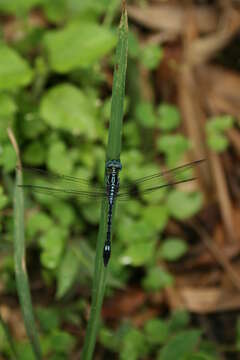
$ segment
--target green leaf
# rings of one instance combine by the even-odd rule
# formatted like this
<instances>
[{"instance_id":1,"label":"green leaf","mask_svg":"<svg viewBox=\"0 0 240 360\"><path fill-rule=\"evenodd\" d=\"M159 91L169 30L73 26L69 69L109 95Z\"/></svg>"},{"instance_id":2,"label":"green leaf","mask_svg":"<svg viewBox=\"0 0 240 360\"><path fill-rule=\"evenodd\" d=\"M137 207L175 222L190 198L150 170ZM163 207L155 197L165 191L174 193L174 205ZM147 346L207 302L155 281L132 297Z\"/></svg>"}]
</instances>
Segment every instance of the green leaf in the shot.
<instances>
[{"instance_id":1,"label":"green leaf","mask_svg":"<svg viewBox=\"0 0 240 360\"><path fill-rule=\"evenodd\" d=\"M210 119L209 120L206 124L206 128L207 132L222 132L229 129L233 127L234 123L234 119L232 116L228 115L223 115L221 116L217 116Z\"/></svg>"},{"instance_id":2,"label":"green leaf","mask_svg":"<svg viewBox=\"0 0 240 360\"><path fill-rule=\"evenodd\" d=\"M67 354L72 350L76 340L73 336L68 333L64 331L58 330L57 329L53 331L49 339L51 343L51 347L52 351L57 352L55 353Z\"/></svg>"},{"instance_id":3,"label":"green leaf","mask_svg":"<svg viewBox=\"0 0 240 360\"><path fill-rule=\"evenodd\" d=\"M30 238L32 238L36 236L39 232L43 232L47 230L52 226L53 226L53 222L49 215L48 215L45 213L40 211L35 213L34 212L28 217L27 226L27 233Z\"/></svg>"},{"instance_id":4,"label":"green leaf","mask_svg":"<svg viewBox=\"0 0 240 360\"><path fill-rule=\"evenodd\" d=\"M182 257L187 251L188 248L187 245L184 240L183 240L179 238L169 238L165 239L160 249L160 254L161 258L170 261L175 261Z\"/></svg>"},{"instance_id":5,"label":"green leaf","mask_svg":"<svg viewBox=\"0 0 240 360\"><path fill-rule=\"evenodd\" d=\"M220 153L226 150L229 144L229 142L226 136L220 133L214 132L207 135L207 142L210 148L215 151L219 153Z\"/></svg>"},{"instance_id":6,"label":"green leaf","mask_svg":"<svg viewBox=\"0 0 240 360\"><path fill-rule=\"evenodd\" d=\"M70 84L62 84L53 88L46 93L41 101L40 110L40 114L47 124L56 129L66 130L74 135L84 135L87 137L92 139L96 137L96 128L95 124L96 118L96 110L94 106L84 93L81 90Z\"/></svg>"},{"instance_id":7,"label":"green leaf","mask_svg":"<svg viewBox=\"0 0 240 360\"><path fill-rule=\"evenodd\" d=\"M157 291L169 286L173 285L174 281L174 278L167 272L159 267L154 267L149 269L147 274L143 281L143 285L146 290L149 291Z\"/></svg>"},{"instance_id":8,"label":"green leaf","mask_svg":"<svg viewBox=\"0 0 240 360\"><path fill-rule=\"evenodd\" d=\"M196 355L202 356L202 359L207 360L218 360L219 358L219 351L217 348L217 344L211 342L206 340L202 340L199 346L199 350L197 354Z\"/></svg>"},{"instance_id":9,"label":"green leaf","mask_svg":"<svg viewBox=\"0 0 240 360\"><path fill-rule=\"evenodd\" d=\"M194 215L201 209L203 201L203 197L201 193L199 192L193 192L189 193L178 190L172 190L168 197L167 204L170 214L177 219L182 220L184 220Z\"/></svg>"},{"instance_id":10,"label":"green leaf","mask_svg":"<svg viewBox=\"0 0 240 360\"><path fill-rule=\"evenodd\" d=\"M159 117L159 121L158 126L161 130L166 131L170 131L176 129L180 124L180 114L178 109L174 106L169 104L163 103L158 108L157 112Z\"/></svg>"},{"instance_id":11,"label":"green leaf","mask_svg":"<svg viewBox=\"0 0 240 360\"><path fill-rule=\"evenodd\" d=\"M138 121L143 127L148 128L152 128L155 126L156 122L156 117L154 113L153 105L151 103L147 102L140 102L142 103L138 103L136 107L136 112L135 114Z\"/></svg>"},{"instance_id":12,"label":"green leaf","mask_svg":"<svg viewBox=\"0 0 240 360\"><path fill-rule=\"evenodd\" d=\"M127 12L125 7L123 5L121 19L118 36L118 40L116 52L116 62L114 71L112 95L112 102L108 141L105 160L120 159L121 147L122 122L123 118L123 110L125 91L125 82L127 62L127 49L128 31ZM90 317L88 323L85 340L81 356L82 360L85 360L93 358L93 352L96 341L96 337L98 332L100 313L104 295L108 270L104 265L102 256L103 248L106 239L107 215L106 217L107 207L106 201L103 201L101 210L100 223L95 260L95 267L93 280L92 299L92 304Z\"/></svg>"},{"instance_id":13,"label":"green leaf","mask_svg":"<svg viewBox=\"0 0 240 360\"><path fill-rule=\"evenodd\" d=\"M51 68L56 71L62 73L67 73L77 68L92 66L95 62L99 61L112 50L116 43L116 36L108 29L95 23L87 22L81 21L83 22L69 24L62 30L50 31L45 36L45 42L47 49Z\"/></svg>"},{"instance_id":14,"label":"green leaf","mask_svg":"<svg viewBox=\"0 0 240 360\"><path fill-rule=\"evenodd\" d=\"M95 202L90 202L88 205L83 207L82 212L84 216L87 220L88 221L92 224L96 224L99 222L100 212L100 204L98 204Z\"/></svg>"},{"instance_id":15,"label":"green leaf","mask_svg":"<svg viewBox=\"0 0 240 360\"><path fill-rule=\"evenodd\" d=\"M145 242L133 244L129 245L126 251L122 256L121 258L121 262L125 264L130 264L133 266L140 266L149 262L154 257L156 244L155 241L148 240L148 242Z\"/></svg>"},{"instance_id":16,"label":"green leaf","mask_svg":"<svg viewBox=\"0 0 240 360\"><path fill-rule=\"evenodd\" d=\"M43 266L49 269L55 269L58 265L64 248L66 237L66 231L63 229L55 227L51 227L46 233L41 236L40 240L40 244L42 249L41 258L41 262Z\"/></svg>"},{"instance_id":17,"label":"green leaf","mask_svg":"<svg viewBox=\"0 0 240 360\"><path fill-rule=\"evenodd\" d=\"M141 52L141 55L139 59L142 63L147 69L152 70L156 68L159 64L163 57L163 49L158 46L154 44L144 46Z\"/></svg>"},{"instance_id":18,"label":"green leaf","mask_svg":"<svg viewBox=\"0 0 240 360\"><path fill-rule=\"evenodd\" d=\"M37 166L43 164L45 160L46 154L46 149L43 144L43 143L39 141L36 141L28 145L24 151L23 156L24 162L30 165Z\"/></svg>"},{"instance_id":19,"label":"green leaf","mask_svg":"<svg viewBox=\"0 0 240 360\"><path fill-rule=\"evenodd\" d=\"M8 202L8 199L6 195L4 195L2 186L0 186L0 210L4 208Z\"/></svg>"},{"instance_id":20,"label":"green leaf","mask_svg":"<svg viewBox=\"0 0 240 360\"><path fill-rule=\"evenodd\" d=\"M164 344L166 341L168 337L169 331L169 327L167 323L160 319L152 319L148 321L147 322L144 327L144 330L146 334L148 341L153 344Z\"/></svg>"},{"instance_id":21,"label":"green leaf","mask_svg":"<svg viewBox=\"0 0 240 360\"><path fill-rule=\"evenodd\" d=\"M120 360L127 360L131 359L132 360L136 360L142 357L146 354L147 350L146 340L144 335L137 329L132 328L126 333L124 337L123 342L120 353Z\"/></svg>"},{"instance_id":22,"label":"green leaf","mask_svg":"<svg viewBox=\"0 0 240 360\"><path fill-rule=\"evenodd\" d=\"M52 0L49 2L50 1L45 1L44 4L44 11L49 21L52 22L57 23L63 21L69 15L68 12L67 1L65 0Z\"/></svg>"},{"instance_id":23,"label":"green leaf","mask_svg":"<svg viewBox=\"0 0 240 360\"><path fill-rule=\"evenodd\" d=\"M1 0L0 3L0 10L4 12L13 14L17 15L21 15L28 11L32 8L37 5L39 5L45 1L46 0L10 0L12 1L6 0Z\"/></svg>"},{"instance_id":24,"label":"green leaf","mask_svg":"<svg viewBox=\"0 0 240 360\"><path fill-rule=\"evenodd\" d=\"M79 261L77 256L73 248L69 248L65 254L61 262L59 270L57 276L57 292L56 297L59 299L64 296L74 283L79 267Z\"/></svg>"},{"instance_id":25,"label":"green leaf","mask_svg":"<svg viewBox=\"0 0 240 360\"><path fill-rule=\"evenodd\" d=\"M190 316L189 312L188 312L185 310L177 310L171 314L171 317L169 321L169 331L172 333L182 330L187 326L189 325L191 319Z\"/></svg>"},{"instance_id":26,"label":"green leaf","mask_svg":"<svg viewBox=\"0 0 240 360\"><path fill-rule=\"evenodd\" d=\"M36 359L41 360L42 356L38 335L36 328L34 316L29 283L28 279L28 275L26 270L25 255L25 243L24 220L24 202L23 189L18 185L22 185L22 173L20 169L16 169L16 177L14 197L14 255L15 271L17 290L22 312L26 331L30 341L31 347Z\"/></svg>"},{"instance_id":27,"label":"green leaf","mask_svg":"<svg viewBox=\"0 0 240 360\"><path fill-rule=\"evenodd\" d=\"M104 327L103 329L103 326L100 330L99 336L99 340L100 342L104 347L104 348L117 352L118 349L120 344L118 333L115 333L109 329Z\"/></svg>"},{"instance_id":28,"label":"green leaf","mask_svg":"<svg viewBox=\"0 0 240 360\"><path fill-rule=\"evenodd\" d=\"M0 165L2 165L5 171L8 172L15 169L16 163L16 154L12 146L8 143L9 144L4 145L1 150Z\"/></svg>"},{"instance_id":29,"label":"green leaf","mask_svg":"<svg viewBox=\"0 0 240 360\"><path fill-rule=\"evenodd\" d=\"M73 207L69 204L65 202L58 199L56 199L56 200L54 203L50 204L51 210L51 212L58 221L59 224L61 224L66 227L69 227L74 224L75 219L75 213Z\"/></svg>"},{"instance_id":30,"label":"green leaf","mask_svg":"<svg viewBox=\"0 0 240 360\"><path fill-rule=\"evenodd\" d=\"M240 317L238 317L236 327L236 348L239 352L240 350Z\"/></svg>"},{"instance_id":31,"label":"green leaf","mask_svg":"<svg viewBox=\"0 0 240 360\"><path fill-rule=\"evenodd\" d=\"M37 317L41 327L44 332L51 332L55 329L59 327L60 323L60 319L58 313L56 309L47 307L48 308L39 307L36 309L37 315Z\"/></svg>"},{"instance_id":32,"label":"green leaf","mask_svg":"<svg viewBox=\"0 0 240 360\"><path fill-rule=\"evenodd\" d=\"M19 54L12 49L6 46L7 45L0 44L0 90L15 90L20 87L26 86L31 82L33 73L27 62L21 58Z\"/></svg>"},{"instance_id":33,"label":"green leaf","mask_svg":"<svg viewBox=\"0 0 240 360\"><path fill-rule=\"evenodd\" d=\"M48 153L47 160L47 162L48 168L53 172L64 174L71 174L73 167L73 163L65 144L65 143L59 141L54 143L50 146Z\"/></svg>"},{"instance_id":34,"label":"green leaf","mask_svg":"<svg viewBox=\"0 0 240 360\"><path fill-rule=\"evenodd\" d=\"M182 156L186 150L187 151L190 147L190 144L188 139L181 134L175 134L177 135L170 134L172 135L161 135L157 141L157 146L158 150L168 155L177 154L178 158Z\"/></svg>"},{"instance_id":35,"label":"green leaf","mask_svg":"<svg viewBox=\"0 0 240 360\"><path fill-rule=\"evenodd\" d=\"M143 218L146 223L157 231L162 231L166 226L169 218L168 209L165 205L148 205L147 207L143 208L142 215Z\"/></svg>"},{"instance_id":36,"label":"green leaf","mask_svg":"<svg viewBox=\"0 0 240 360\"><path fill-rule=\"evenodd\" d=\"M10 117L8 116L12 116L16 113L17 109L17 106L13 98L13 97L6 93L0 93L0 118L5 116Z\"/></svg>"},{"instance_id":37,"label":"green leaf","mask_svg":"<svg viewBox=\"0 0 240 360\"><path fill-rule=\"evenodd\" d=\"M201 331L197 330L185 330L187 331L183 331L172 338L163 348L160 352L158 359L161 360L169 360L184 359L186 356L191 355L198 344L201 335Z\"/></svg>"}]
</instances>

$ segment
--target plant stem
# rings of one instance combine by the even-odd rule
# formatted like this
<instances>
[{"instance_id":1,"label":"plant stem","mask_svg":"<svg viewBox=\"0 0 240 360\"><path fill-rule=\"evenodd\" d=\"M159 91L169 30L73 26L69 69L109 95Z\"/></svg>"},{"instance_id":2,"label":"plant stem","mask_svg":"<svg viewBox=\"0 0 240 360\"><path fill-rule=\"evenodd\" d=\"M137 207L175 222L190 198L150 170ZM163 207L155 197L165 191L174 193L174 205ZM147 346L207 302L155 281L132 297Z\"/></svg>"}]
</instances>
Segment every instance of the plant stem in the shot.
<instances>
[{"instance_id":1,"label":"plant stem","mask_svg":"<svg viewBox=\"0 0 240 360\"><path fill-rule=\"evenodd\" d=\"M41 360L42 358L41 350L37 332L34 318L31 298L30 289L26 267L25 256L25 247L24 224L24 199L22 187L17 186L22 184L22 175L20 158L18 146L12 131L8 128L8 134L11 141L16 152L18 161L18 165L16 171L16 178L14 200L14 253L15 273L17 286L17 290L20 303L24 320L26 331L31 343L32 349L36 359Z\"/></svg>"},{"instance_id":2,"label":"plant stem","mask_svg":"<svg viewBox=\"0 0 240 360\"><path fill-rule=\"evenodd\" d=\"M112 97L111 114L110 121L108 142L106 156L106 161L115 159L120 160L123 111L125 88L125 84L127 61L128 26L127 21L127 13L124 0L121 20L119 28L119 32L116 53L116 61L114 73ZM106 200L103 200L101 210L101 215L99 231L98 235L95 262L95 267L92 292L92 301L90 317L88 323L84 345L81 360L91 360L92 358L99 326L100 318L100 314L106 286L107 272L107 267L104 267L103 262L103 248L106 237L108 204Z\"/></svg>"},{"instance_id":3,"label":"plant stem","mask_svg":"<svg viewBox=\"0 0 240 360\"><path fill-rule=\"evenodd\" d=\"M7 325L0 314L0 326L2 327L9 344L11 351L11 356L13 360L17 360L18 358L18 357L15 345L12 337Z\"/></svg>"}]
</instances>

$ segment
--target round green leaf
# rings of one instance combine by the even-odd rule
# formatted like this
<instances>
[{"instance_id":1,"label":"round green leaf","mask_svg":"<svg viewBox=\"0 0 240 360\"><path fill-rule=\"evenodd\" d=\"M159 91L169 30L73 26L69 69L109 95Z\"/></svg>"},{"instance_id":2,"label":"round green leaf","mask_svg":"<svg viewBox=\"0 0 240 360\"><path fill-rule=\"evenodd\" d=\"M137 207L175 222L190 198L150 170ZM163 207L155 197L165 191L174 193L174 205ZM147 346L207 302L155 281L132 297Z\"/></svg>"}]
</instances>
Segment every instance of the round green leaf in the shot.
<instances>
[{"instance_id":1,"label":"round green leaf","mask_svg":"<svg viewBox=\"0 0 240 360\"><path fill-rule=\"evenodd\" d=\"M149 241L145 243L139 243L130 245L127 249L125 253L121 258L121 262L125 264L130 264L133 266L140 266L147 263L152 259L153 259L155 252L155 247L156 245L154 241Z\"/></svg>"},{"instance_id":2,"label":"round green leaf","mask_svg":"<svg viewBox=\"0 0 240 360\"><path fill-rule=\"evenodd\" d=\"M40 114L47 124L54 128L68 131L76 135L82 134L90 138L96 138L96 132L95 124L96 116L96 109L83 92L71 84L62 84L53 88L46 93L41 102L40 109Z\"/></svg>"},{"instance_id":3,"label":"round green leaf","mask_svg":"<svg viewBox=\"0 0 240 360\"><path fill-rule=\"evenodd\" d=\"M8 94L4 93L0 93L0 117L2 117L7 116L7 117L11 116L15 114L17 110L17 106L15 102L12 97Z\"/></svg>"},{"instance_id":4,"label":"round green leaf","mask_svg":"<svg viewBox=\"0 0 240 360\"><path fill-rule=\"evenodd\" d=\"M187 251L188 248L187 245L184 240L177 238L167 238L163 243L160 249L160 254L161 258L162 258L169 261L175 261L182 257Z\"/></svg>"},{"instance_id":5,"label":"round green leaf","mask_svg":"<svg viewBox=\"0 0 240 360\"><path fill-rule=\"evenodd\" d=\"M157 146L158 150L168 155L175 154L179 157L183 155L185 151L189 149L190 145L189 140L181 134L173 134L169 135L161 135L157 141Z\"/></svg>"},{"instance_id":6,"label":"round green leaf","mask_svg":"<svg viewBox=\"0 0 240 360\"><path fill-rule=\"evenodd\" d=\"M64 174L69 174L72 172L73 164L71 157L70 157L65 144L63 142L59 141L57 142L52 144L49 149L47 159L47 164L49 169L54 172Z\"/></svg>"},{"instance_id":7,"label":"round green leaf","mask_svg":"<svg viewBox=\"0 0 240 360\"><path fill-rule=\"evenodd\" d=\"M39 232L43 232L48 230L53 224L53 222L49 215L48 215L44 212L38 211L40 212L34 213L32 213L27 222L27 232L29 237L32 238Z\"/></svg>"},{"instance_id":8,"label":"round green leaf","mask_svg":"<svg viewBox=\"0 0 240 360\"><path fill-rule=\"evenodd\" d=\"M45 234L41 236L40 240L40 244L42 249L41 258L41 262L43 266L49 269L54 269L58 266L65 243L66 235L66 231L63 229L59 227L51 227Z\"/></svg>"},{"instance_id":9,"label":"round green leaf","mask_svg":"<svg viewBox=\"0 0 240 360\"><path fill-rule=\"evenodd\" d=\"M161 104L158 108L159 121L158 126L161 130L166 131L170 131L176 129L180 124L180 114L178 110L175 106L167 104Z\"/></svg>"},{"instance_id":10,"label":"round green leaf","mask_svg":"<svg viewBox=\"0 0 240 360\"><path fill-rule=\"evenodd\" d=\"M45 42L49 56L50 65L55 72L66 73L80 67L88 67L92 65L112 50L116 43L116 37L108 28L98 25L97 23L81 21L67 25L63 30L50 31L45 36Z\"/></svg>"},{"instance_id":11,"label":"round green leaf","mask_svg":"<svg viewBox=\"0 0 240 360\"><path fill-rule=\"evenodd\" d=\"M220 153L226 150L228 146L229 143L227 137L224 135L220 133L217 132L213 132L209 134L207 138L207 142L210 148L215 151L219 153Z\"/></svg>"},{"instance_id":12,"label":"round green leaf","mask_svg":"<svg viewBox=\"0 0 240 360\"><path fill-rule=\"evenodd\" d=\"M27 85L31 82L32 78L32 71L30 67L26 61L20 57L20 55L14 50L6 46L7 45L0 44L0 90L14 90L17 88L22 87Z\"/></svg>"},{"instance_id":13,"label":"round green leaf","mask_svg":"<svg viewBox=\"0 0 240 360\"><path fill-rule=\"evenodd\" d=\"M120 360L128 360L126 359L136 360L140 358L145 354L146 354L147 348L146 340L144 334L141 333L140 330L133 328L132 327L129 331L124 334L126 336L124 336L122 345L120 353Z\"/></svg>"},{"instance_id":14,"label":"round green leaf","mask_svg":"<svg viewBox=\"0 0 240 360\"><path fill-rule=\"evenodd\" d=\"M9 143L4 146L3 146L1 150L0 165L2 165L6 172L13 170L15 170L14 169L16 165L16 154L11 144Z\"/></svg>"},{"instance_id":15,"label":"round green leaf","mask_svg":"<svg viewBox=\"0 0 240 360\"><path fill-rule=\"evenodd\" d=\"M160 319L151 319L145 324L144 328L148 341L153 344L163 344L166 342L169 332L169 327L167 323Z\"/></svg>"},{"instance_id":16,"label":"round green leaf","mask_svg":"<svg viewBox=\"0 0 240 360\"><path fill-rule=\"evenodd\" d=\"M210 119L209 120L206 124L207 133L208 132L222 132L229 129L233 127L234 122L234 118L232 116L228 115L224 115L220 116L217 116Z\"/></svg>"},{"instance_id":17,"label":"round green leaf","mask_svg":"<svg viewBox=\"0 0 240 360\"><path fill-rule=\"evenodd\" d=\"M71 249L68 249L63 258L61 262L59 270L57 276L57 298L60 298L64 296L71 287L73 284L79 269L79 260L74 250L74 249L69 248Z\"/></svg>"},{"instance_id":18,"label":"round green leaf","mask_svg":"<svg viewBox=\"0 0 240 360\"><path fill-rule=\"evenodd\" d=\"M36 141L27 146L23 154L23 158L25 163L35 166L43 164L45 160L46 154L46 149L43 143Z\"/></svg>"},{"instance_id":19,"label":"round green leaf","mask_svg":"<svg viewBox=\"0 0 240 360\"><path fill-rule=\"evenodd\" d=\"M164 270L159 267L155 267L149 269L147 274L143 281L143 287L148 291L158 291L166 287L173 285L174 281L174 279L171 274L170 274Z\"/></svg>"},{"instance_id":20,"label":"round green leaf","mask_svg":"<svg viewBox=\"0 0 240 360\"><path fill-rule=\"evenodd\" d=\"M168 197L167 204L170 214L177 219L182 220L186 219L194 215L200 210L202 206L203 200L202 194L198 192L193 192L189 193L178 190L172 190Z\"/></svg>"},{"instance_id":21,"label":"round green leaf","mask_svg":"<svg viewBox=\"0 0 240 360\"><path fill-rule=\"evenodd\" d=\"M145 222L158 231L162 231L165 227L167 224L169 216L168 213L168 208L164 205L148 205L147 207L143 208L142 215Z\"/></svg>"},{"instance_id":22,"label":"round green leaf","mask_svg":"<svg viewBox=\"0 0 240 360\"><path fill-rule=\"evenodd\" d=\"M19 15L21 15L28 11L35 6L38 5L42 4L45 0L23 0L25 1L14 0L8 1L10 0L1 0L0 3L0 10L2 10L4 12L14 14L18 16Z\"/></svg>"},{"instance_id":23,"label":"round green leaf","mask_svg":"<svg viewBox=\"0 0 240 360\"><path fill-rule=\"evenodd\" d=\"M185 310L177 310L172 313L168 323L169 325L169 331L172 333L170 334L175 333L181 330L182 330L188 326L191 320L191 318L189 312Z\"/></svg>"},{"instance_id":24,"label":"round green leaf","mask_svg":"<svg viewBox=\"0 0 240 360\"><path fill-rule=\"evenodd\" d=\"M201 333L201 331L197 330L185 330L187 331L183 331L172 338L163 348L160 352L158 359L161 360L170 360L183 359L188 356L192 354L198 343L200 339Z\"/></svg>"},{"instance_id":25,"label":"round green leaf","mask_svg":"<svg viewBox=\"0 0 240 360\"><path fill-rule=\"evenodd\" d=\"M156 68L159 64L163 57L163 49L158 46L154 44L149 44L151 45L147 45L142 49L141 53L140 60L145 67L150 70L152 70Z\"/></svg>"},{"instance_id":26,"label":"round green leaf","mask_svg":"<svg viewBox=\"0 0 240 360\"><path fill-rule=\"evenodd\" d=\"M50 332L59 327L60 323L60 318L57 310L58 309L46 307L48 308L41 307L37 307L36 312L38 320L42 329L46 332Z\"/></svg>"},{"instance_id":27,"label":"round green leaf","mask_svg":"<svg viewBox=\"0 0 240 360\"><path fill-rule=\"evenodd\" d=\"M156 122L156 116L155 116L152 104L147 102L142 102L138 104L137 103L136 112L136 117L139 123L144 127L148 128L152 128L155 126Z\"/></svg>"}]
</instances>

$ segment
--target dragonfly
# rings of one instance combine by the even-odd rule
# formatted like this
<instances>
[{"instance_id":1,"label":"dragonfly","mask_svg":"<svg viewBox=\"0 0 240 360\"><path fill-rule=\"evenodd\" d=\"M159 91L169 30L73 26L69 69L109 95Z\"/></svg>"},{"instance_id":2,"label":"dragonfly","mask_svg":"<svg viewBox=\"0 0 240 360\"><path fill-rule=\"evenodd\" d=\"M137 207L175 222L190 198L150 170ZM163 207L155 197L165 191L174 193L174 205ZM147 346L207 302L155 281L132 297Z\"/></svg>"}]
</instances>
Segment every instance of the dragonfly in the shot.
<instances>
[{"instance_id":1,"label":"dragonfly","mask_svg":"<svg viewBox=\"0 0 240 360\"><path fill-rule=\"evenodd\" d=\"M113 159L106 162L105 171L105 185L97 184L91 187L88 179L81 178L65 175L50 173L47 171L39 169L23 167L23 174L29 173L40 177L45 182L37 184L31 184L25 181L19 186L25 189L29 189L34 192L56 196L76 196L96 201L105 199L108 205L107 216L106 237L103 249L103 261L105 268L108 264L111 253L111 243L112 225L113 209L116 201L126 200L135 195L151 193L167 187L172 187L178 184L195 180L198 177L191 175L181 179L181 175L188 170L196 168L206 159L196 160L174 168L146 176L135 180L134 185L120 185L120 181L119 174L122 169L121 161ZM141 191L138 186L142 187Z\"/></svg>"}]
</instances>

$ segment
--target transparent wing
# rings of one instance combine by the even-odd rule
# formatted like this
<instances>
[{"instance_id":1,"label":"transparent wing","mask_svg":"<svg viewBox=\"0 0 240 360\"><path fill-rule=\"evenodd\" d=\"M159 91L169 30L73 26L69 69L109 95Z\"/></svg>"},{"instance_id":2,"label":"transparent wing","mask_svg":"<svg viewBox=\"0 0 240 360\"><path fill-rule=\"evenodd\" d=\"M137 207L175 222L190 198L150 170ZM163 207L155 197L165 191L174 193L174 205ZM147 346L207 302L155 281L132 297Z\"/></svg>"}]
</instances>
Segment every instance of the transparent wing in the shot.
<instances>
[{"instance_id":1,"label":"transparent wing","mask_svg":"<svg viewBox=\"0 0 240 360\"><path fill-rule=\"evenodd\" d=\"M196 169L200 165L202 164L204 160L197 160L177 167L175 168L147 176L136 180L133 185L121 186L121 190L118 194L118 198L125 198L139 194L144 194L152 192L168 186L172 186L176 185L180 183L192 181L197 178L192 174L192 170Z\"/></svg>"},{"instance_id":2,"label":"transparent wing","mask_svg":"<svg viewBox=\"0 0 240 360\"><path fill-rule=\"evenodd\" d=\"M143 184L149 187L149 184L154 181L158 181L162 178L168 179L171 178L175 178L179 177L183 178L184 174L186 174L187 171L195 168L202 164L205 160L206 159L199 159L201 160L196 160L168 170L162 171L161 172L145 176L134 180L134 184L137 186ZM123 188L127 188L130 186L128 185L124 185L120 187Z\"/></svg>"},{"instance_id":3,"label":"transparent wing","mask_svg":"<svg viewBox=\"0 0 240 360\"><path fill-rule=\"evenodd\" d=\"M90 199L101 199L106 196L106 193L104 187L98 184L92 185L90 180L85 179L66 175L54 174L40 169L23 167L23 185L20 186L23 188L28 189L33 192L38 193L60 197L70 197L75 196Z\"/></svg>"},{"instance_id":4,"label":"transparent wing","mask_svg":"<svg viewBox=\"0 0 240 360\"><path fill-rule=\"evenodd\" d=\"M165 188L166 187L172 187L179 184L196 180L197 178L198 177L194 177L190 178L183 180L168 182L164 184L162 184L158 186L154 186L143 190L144 191L139 191L138 189L134 189L129 192L123 192L118 194L117 197L120 201L129 199L129 197L135 196L141 194L141 195L153 192L154 191Z\"/></svg>"}]
</instances>

